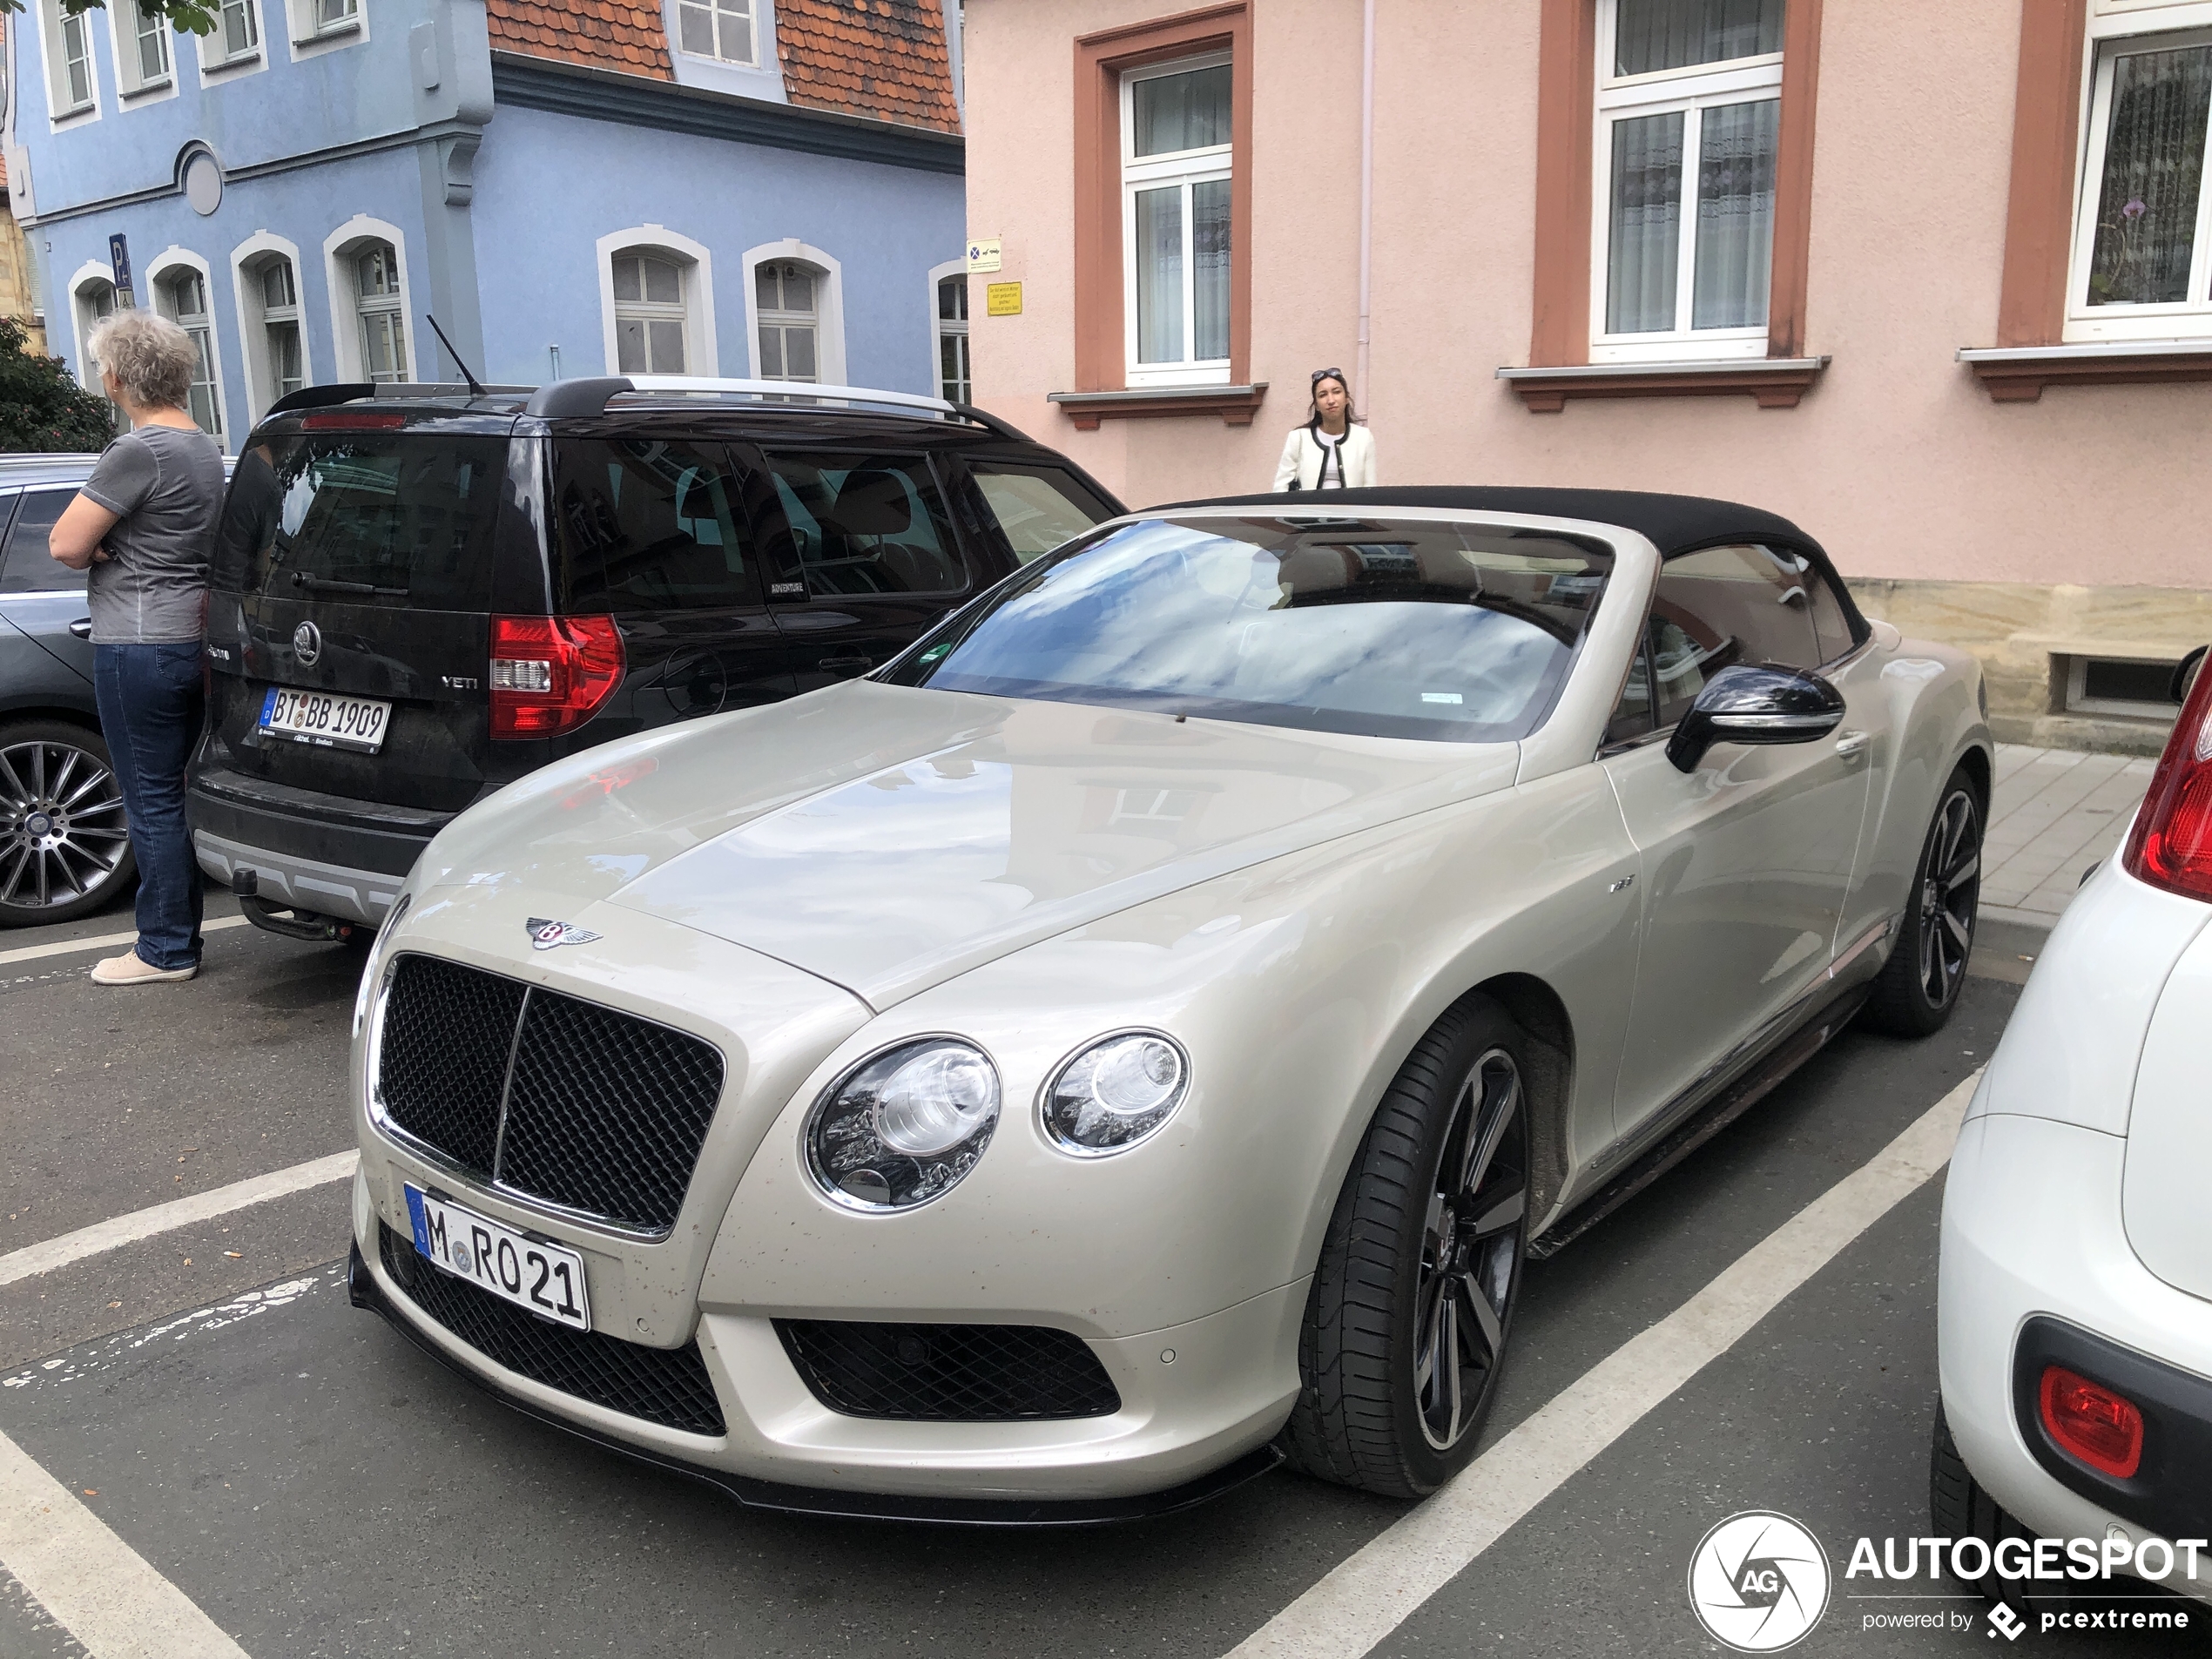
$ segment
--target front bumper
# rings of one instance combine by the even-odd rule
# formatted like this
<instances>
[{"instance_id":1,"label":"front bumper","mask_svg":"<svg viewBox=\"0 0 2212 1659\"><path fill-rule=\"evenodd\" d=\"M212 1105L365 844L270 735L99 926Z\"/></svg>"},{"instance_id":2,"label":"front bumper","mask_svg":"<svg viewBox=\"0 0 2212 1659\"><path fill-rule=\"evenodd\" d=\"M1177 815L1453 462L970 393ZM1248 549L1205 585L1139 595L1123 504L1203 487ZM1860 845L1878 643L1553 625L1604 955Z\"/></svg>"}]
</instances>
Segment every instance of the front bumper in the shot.
<instances>
[{"instance_id":1,"label":"front bumper","mask_svg":"<svg viewBox=\"0 0 2212 1659\"><path fill-rule=\"evenodd\" d=\"M2036 1536L2103 1540L2116 1527L2134 1541L2205 1536L2202 1494L2212 1487L2212 1467L2201 1467L2212 1422L2197 1420L2212 1383L2212 1304L2175 1290L2148 1271L2129 1248L2120 1217L2124 1139L2047 1119L2006 1115L1999 1101L1966 1122L1950 1167L1943 1215L1939 1296L1939 1359L1943 1408L1963 1460L1978 1481ZM2143 1469L2134 1480L2115 1483L2051 1446L2034 1412L2033 1380L2047 1359L2124 1390L2163 1377L2169 1432L2147 1433ZM2177 1565L2166 1587L2212 1603L2212 1556L2201 1552L2195 1581ZM2116 1349L2124 1353L2126 1376L2104 1359Z\"/></svg>"}]
</instances>

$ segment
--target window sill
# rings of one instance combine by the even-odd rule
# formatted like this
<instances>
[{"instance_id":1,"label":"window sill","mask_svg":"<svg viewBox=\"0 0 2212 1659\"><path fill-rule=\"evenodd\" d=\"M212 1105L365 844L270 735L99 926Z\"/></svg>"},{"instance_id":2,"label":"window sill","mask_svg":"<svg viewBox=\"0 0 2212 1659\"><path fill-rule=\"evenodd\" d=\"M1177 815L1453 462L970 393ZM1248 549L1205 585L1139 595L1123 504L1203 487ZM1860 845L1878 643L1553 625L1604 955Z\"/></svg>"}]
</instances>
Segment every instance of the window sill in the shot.
<instances>
[{"instance_id":1,"label":"window sill","mask_svg":"<svg viewBox=\"0 0 2212 1659\"><path fill-rule=\"evenodd\" d=\"M2120 384L2212 381L2212 339L2107 341L2023 347L1959 348L1956 359L1967 366L1993 401L2035 402L2048 385Z\"/></svg>"},{"instance_id":2,"label":"window sill","mask_svg":"<svg viewBox=\"0 0 2212 1659\"><path fill-rule=\"evenodd\" d=\"M218 75L257 64L260 62L262 55L260 46L253 46L226 57L210 60L203 65L203 74Z\"/></svg>"},{"instance_id":3,"label":"window sill","mask_svg":"<svg viewBox=\"0 0 2212 1659\"><path fill-rule=\"evenodd\" d=\"M1060 406L1079 430L1095 430L1104 419L1150 419L1217 414L1227 426L1250 426L1267 392L1267 381L1251 384L1143 388L1116 391L1050 393L1047 400Z\"/></svg>"},{"instance_id":4,"label":"window sill","mask_svg":"<svg viewBox=\"0 0 2212 1659\"><path fill-rule=\"evenodd\" d=\"M1831 361L1826 354L1815 357L1715 359L1642 363L1623 362L1548 367L1501 367L1496 373L1534 413L1560 413L1568 400L1748 395L1763 408L1793 408Z\"/></svg>"},{"instance_id":5,"label":"window sill","mask_svg":"<svg viewBox=\"0 0 2212 1659\"><path fill-rule=\"evenodd\" d=\"M293 43L295 46L309 46L358 34L361 29L359 18L345 19L314 29L306 35L296 37Z\"/></svg>"},{"instance_id":6,"label":"window sill","mask_svg":"<svg viewBox=\"0 0 2212 1659\"><path fill-rule=\"evenodd\" d=\"M130 87L118 89L118 98L121 102L127 104L138 99L169 91L174 87L172 77L164 76L158 78L146 80Z\"/></svg>"}]
</instances>

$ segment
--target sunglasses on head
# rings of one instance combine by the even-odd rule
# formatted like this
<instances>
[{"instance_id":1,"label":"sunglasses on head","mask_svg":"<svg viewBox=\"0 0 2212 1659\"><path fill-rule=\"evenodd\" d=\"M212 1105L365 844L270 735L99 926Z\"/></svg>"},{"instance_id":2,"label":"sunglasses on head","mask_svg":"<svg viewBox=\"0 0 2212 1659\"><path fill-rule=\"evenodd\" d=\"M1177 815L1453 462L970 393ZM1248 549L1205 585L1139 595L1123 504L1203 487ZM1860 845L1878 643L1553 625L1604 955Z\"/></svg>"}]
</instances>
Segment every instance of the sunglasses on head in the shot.
<instances>
[{"instance_id":1,"label":"sunglasses on head","mask_svg":"<svg viewBox=\"0 0 2212 1659\"><path fill-rule=\"evenodd\" d=\"M1312 384L1316 387L1325 379L1335 379L1340 382L1348 384L1343 371L1339 368L1329 368L1314 371L1312 376Z\"/></svg>"}]
</instances>

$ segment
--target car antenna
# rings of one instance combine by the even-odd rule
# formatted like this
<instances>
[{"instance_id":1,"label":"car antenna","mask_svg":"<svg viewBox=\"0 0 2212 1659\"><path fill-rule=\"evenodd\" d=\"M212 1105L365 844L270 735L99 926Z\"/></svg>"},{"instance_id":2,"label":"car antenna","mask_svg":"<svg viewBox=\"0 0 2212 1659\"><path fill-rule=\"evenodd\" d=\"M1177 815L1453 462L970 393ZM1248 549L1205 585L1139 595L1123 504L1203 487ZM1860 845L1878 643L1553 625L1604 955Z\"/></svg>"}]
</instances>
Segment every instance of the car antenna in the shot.
<instances>
[{"instance_id":1,"label":"car antenna","mask_svg":"<svg viewBox=\"0 0 2212 1659\"><path fill-rule=\"evenodd\" d=\"M434 314L426 313L426 319L443 346L448 354L460 369L470 390L472 399L488 395L486 389L462 359L436 321Z\"/></svg>"}]
</instances>

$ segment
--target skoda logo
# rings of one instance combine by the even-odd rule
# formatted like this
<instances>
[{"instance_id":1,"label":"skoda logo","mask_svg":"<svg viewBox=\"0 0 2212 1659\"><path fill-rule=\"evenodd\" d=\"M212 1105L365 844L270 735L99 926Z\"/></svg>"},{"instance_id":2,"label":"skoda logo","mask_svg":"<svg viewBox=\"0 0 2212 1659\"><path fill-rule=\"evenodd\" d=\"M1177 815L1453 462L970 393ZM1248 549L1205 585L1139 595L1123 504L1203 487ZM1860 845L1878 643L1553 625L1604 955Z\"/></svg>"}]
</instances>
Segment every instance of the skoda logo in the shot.
<instances>
[{"instance_id":1,"label":"skoda logo","mask_svg":"<svg viewBox=\"0 0 2212 1659\"><path fill-rule=\"evenodd\" d=\"M1763 1654L1787 1649L1808 1634L1824 1613L1831 1594L1830 1568L1824 1553L1810 1531L1794 1520L1777 1513L1751 1511L1731 1516L1710 1530L1694 1552L1689 1574L1689 1595L1693 1612L1708 1634L1725 1646L1740 1652Z\"/></svg>"},{"instance_id":2,"label":"skoda logo","mask_svg":"<svg viewBox=\"0 0 2212 1659\"><path fill-rule=\"evenodd\" d=\"M321 643L319 631L312 621L303 621L295 628L293 637L293 646L296 659L302 664L311 665L319 658Z\"/></svg>"}]
</instances>

